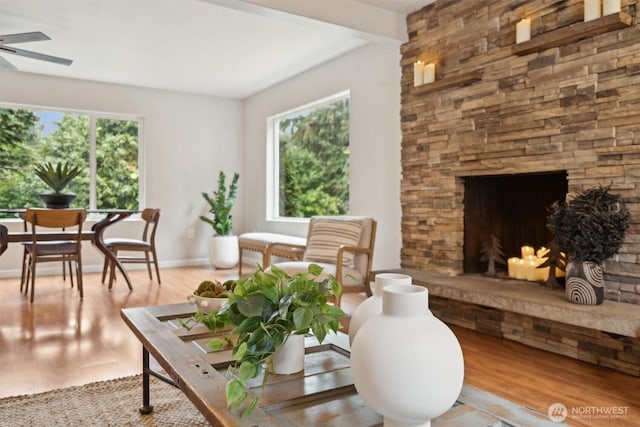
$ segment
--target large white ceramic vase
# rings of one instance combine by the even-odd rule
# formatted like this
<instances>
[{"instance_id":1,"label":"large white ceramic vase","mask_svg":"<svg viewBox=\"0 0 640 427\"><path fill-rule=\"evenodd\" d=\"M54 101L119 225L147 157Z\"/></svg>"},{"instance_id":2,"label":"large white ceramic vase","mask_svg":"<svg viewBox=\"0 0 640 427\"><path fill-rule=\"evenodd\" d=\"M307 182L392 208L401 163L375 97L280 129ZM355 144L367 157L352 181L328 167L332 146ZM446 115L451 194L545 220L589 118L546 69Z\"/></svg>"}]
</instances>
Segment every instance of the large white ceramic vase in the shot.
<instances>
[{"instance_id":1,"label":"large white ceramic vase","mask_svg":"<svg viewBox=\"0 0 640 427\"><path fill-rule=\"evenodd\" d=\"M372 296L368 298L358 305L351 317L348 330L350 344L353 344L353 339L357 332L368 319L382 312L382 291L386 286L396 284L412 284L412 279L409 275L394 273L380 273L375 276L374 282L371 284L372 290Z\"/></svg>"},{"instance_id":2,"label":"large white ceramic vase","mask_svg":"<svg viewBox=\"0 0 640 427\"><path fill-rule=\"evenodd\" d=\"M444 413L454 404L462 389L464 374L464 365L462 351L457 339L451 330L428 310L428 292L426 288L412 285L391 285L383 288L383 312L365 322L354 338L351 348L351 361L353 378L356 389L369 406L383 416L385 427L429 427L432 419Z\"/></svg>"},{"instance_id":3,"label":"large white ceramic vase","mask_svg":"<svg viewBox=\"0 0 640 427\"><path fill-rule=\"evenodd\" d=\"M228 269L236 266L239 261L239 257L238 236L234 235L222 236L213 236L210 241L210 262L212 266L222 269Z\"/></svg>"}]
</instances>

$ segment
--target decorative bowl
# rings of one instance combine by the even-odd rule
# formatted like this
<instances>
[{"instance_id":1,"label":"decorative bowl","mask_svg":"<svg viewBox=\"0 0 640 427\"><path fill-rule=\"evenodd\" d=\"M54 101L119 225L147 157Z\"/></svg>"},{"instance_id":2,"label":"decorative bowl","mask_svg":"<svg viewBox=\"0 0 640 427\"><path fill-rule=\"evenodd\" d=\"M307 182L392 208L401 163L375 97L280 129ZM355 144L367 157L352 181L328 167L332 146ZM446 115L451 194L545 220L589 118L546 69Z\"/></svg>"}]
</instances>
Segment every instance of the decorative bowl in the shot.
<instances>
[{"instance_id":1,"label":"decorative bowl","mask_svg":"<svg viewBox=\"0 0 640 427\"><path fill-rule=\"evenodd\" d=\"M195 304L202 312L206 314L212 311L221 309L219 308L228 301L228 298L224 297L217 298L217 297L212 298L208 297L204 297L197 295L193 294L188 296L188 300L191 304Z\"/></svg>"}]
</instances>

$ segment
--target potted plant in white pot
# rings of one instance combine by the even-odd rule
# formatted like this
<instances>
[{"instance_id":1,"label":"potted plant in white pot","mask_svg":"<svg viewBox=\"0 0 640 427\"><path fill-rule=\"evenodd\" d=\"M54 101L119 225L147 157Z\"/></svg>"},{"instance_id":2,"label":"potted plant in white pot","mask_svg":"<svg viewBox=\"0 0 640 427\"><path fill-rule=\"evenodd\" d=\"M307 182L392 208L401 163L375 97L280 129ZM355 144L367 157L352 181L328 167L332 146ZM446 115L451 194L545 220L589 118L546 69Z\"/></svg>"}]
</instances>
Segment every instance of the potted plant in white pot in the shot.
<instances>
[{"instance_id":1,"label":"potted plant in white pot","mask_svg":"<svg viewBox=\"0 0 640 427\"><path fill-rule=\"evenodd\" d=\"M201 215L200 219L204 222L212 226L214 233L210 242L210 262L214 267L224 269L233 267L238 264L239 258L238 237L232 234L232 218L231 211L235 203L239 174L235 172L228 188L226 184L226 176L224 172L220 170L217 190L213 191L213 197L205 192L201 192L202 196L209 205L209 212L212 216L211 218Z\"/></svg>"},{"instance_id":2,"label":"potted plant in white pot","mask_svg":"<svg viewBox=\"0 0 640 427\"><path fill-rule=\"evenodd\" d=\"M557 201L550 207L550 214L547 219L547 226L553 233L560 250L566 253L568 260L566 268L566 283L565 288L568 299L573 302L581 304L601 304L604 299L604 276L603 263L617 253L623 243L626 230L629 226L630 214L621 196L609 192L610 186L606 188L599 186L577 194L566 203Z\"/></svg>"},{"instance_id":3,"label":"potted plant in white pot","mask_svg":"<svg viewBox=\"0 0 640 427\"><path fill-rule=\"evenodd\" d=\"M182 325L188 329L198 322L204 324L213 332L227 327L228 332L221 339L217 338L208 343L213 351L232 350L234 364L229 367L228 380L225 391L228 407L232 409L241 407L250 396L247 383L261 375L278 374L290 374L304 370L304 338L310 331L321 344L329 332L336 333L340 327L340 319L346 315L341 308L331 303L339 298L342 288L339 282L331 275L324 279L318 279L323 270L319 265L311 264L307 271L290 276L274 265L268 273L260 269L251 276L238 280L228 295L228 302L219 309L206 314L200 310ZM255 395L244 408L243 415L250 413L259 400Z\"/></svg>"},{"instance_id":4,"label":"potted plant in white pot","mask_svg":"<svg viewBox=\"0 0 640 427\"><path fill-rule=\"evenodd\" d=\"M42 193L38 196L45 204L47 208L68 208L72 202L76 198L76 194L62 192L72 180L82 172L80 166L73 166L66 162L58 162L56 166L50 162L44 162L39 164L35 165L34 169L37 176L48 186L54 191L47 193Z\"/></svg>"}]
</instances>

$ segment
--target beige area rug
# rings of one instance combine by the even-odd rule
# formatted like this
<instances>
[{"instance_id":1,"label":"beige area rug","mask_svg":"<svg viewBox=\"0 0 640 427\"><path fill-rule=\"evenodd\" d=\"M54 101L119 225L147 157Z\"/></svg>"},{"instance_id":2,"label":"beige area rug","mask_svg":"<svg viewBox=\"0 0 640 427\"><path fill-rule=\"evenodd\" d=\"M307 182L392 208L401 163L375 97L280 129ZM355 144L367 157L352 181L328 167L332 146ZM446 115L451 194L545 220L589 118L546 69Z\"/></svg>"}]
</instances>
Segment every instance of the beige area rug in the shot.
<instances>
[{"instance_id":1,"label":"beige area rug","mask_svg":"<svg viewBox=\"0 0 640 427\"><path fill-rule=\"evenodd\" d=\"M63 426L67 427L88 426L208 426L207 421L180 390L153 377L151 378L150 401L154 408L150 415L141 415L138 410L142 403L142 380L141 375L55 390L48 392L0 399L0 426Z\"/></svg>"}]
</instances>

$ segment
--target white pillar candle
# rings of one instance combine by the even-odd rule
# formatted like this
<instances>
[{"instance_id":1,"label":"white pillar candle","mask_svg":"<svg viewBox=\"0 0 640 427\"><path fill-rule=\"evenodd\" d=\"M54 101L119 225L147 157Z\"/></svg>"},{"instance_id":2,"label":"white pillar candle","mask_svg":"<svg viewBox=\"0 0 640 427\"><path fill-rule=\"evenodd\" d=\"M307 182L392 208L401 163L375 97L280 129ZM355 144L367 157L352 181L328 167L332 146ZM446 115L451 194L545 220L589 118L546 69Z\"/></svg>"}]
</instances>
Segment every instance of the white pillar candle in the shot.
<instances>
[{"instance_id":1,"label":"white pillar candle","mask_svg":"<svg viewBox=\"0 0 640 427\"><path fill-rule=\"evenodd\" d=\"M424 69L424 65L421 61L417 61L414 65L414 86L419 86L423 84L424 83L423 76Z\"/></svg>"},{"instance_id":2,"label":"white pillar candle","mask_svg":"<svg viewBox=\"0 0 640 427\"><path fill-rule=\"evenodd\" d=\"M603 0L603 16L618 13L621 11L621 4L620 0Z\"/></svg>"},{"instance_id":3,"label":"white pillar candle","mask_svg":"<svg viewBox=\"0 0 640 427\"><path fill-rule=\"evenodd\" d=\"M599 18L601 15L601 9L600 0L584 0L584 20L585 22L593 20Z\"/></svg>"},{"instance_id":4,"label":"white pillar candle","mask_svg":"<svg viewBox=\"0 0 640 427\"><path fill-rule=\"evenodd\" d=\"M521 43L530 40L531 30L530 26L531 22L527 17L516 24L516 43Z\"/></svg>"},{"instance_id":5,"label":"white pillar candle","mask_svg":"<svg viewBox=\"0 0 640 427\"><path fill-rule=\"evenodd\" d=\"M537 267L536 269L537 263L535 259L536 258L530 258L525 261L526 269L526 280L531 281L537 281L538 277Z\"/></svg>"},{"instance_id":6,"label":"white pillar candle","mask_svg":"<svg viewBox=\"0 0 640 427\"><path fill-rule=\"evenodd\" d=\"M525 260L519 258L516 264L516 276L514 276L518 279L526 279L527 273L527 265L525 264Z\"/></svg>"},{"instance_id":7,"label":"white pillar candle","mask_svg":"<svg viewBox=\"0 0 640 427\"><path fill-rule=\"evenodd\" d=\"M516 270L520 259L516 257L513 257L508 259L508 275L511 279L516 277Z\"/></svg>"},{"instance_id":8,"label":"white pillar candle","mask_svg":"<svg viewBox=\"0 0 640 427\"><path fill-rule=\"evenodd\" d=\"M424 83L431 83L435 81L435 64L433 63L429 63L424 66Z\"/></svg>"},{"instance_id":9,"label":"white pillar candle","mask_svg":"<svg viewBox=\"0 0 640 427\"><path fill-rule=\"evenodd\" d=\"M530 246L522 246L521 249L521 257L522 259L526 259L529 257L534 255L534 248Z\"/></svg>"}]
</instances>

